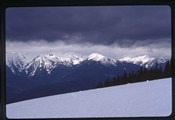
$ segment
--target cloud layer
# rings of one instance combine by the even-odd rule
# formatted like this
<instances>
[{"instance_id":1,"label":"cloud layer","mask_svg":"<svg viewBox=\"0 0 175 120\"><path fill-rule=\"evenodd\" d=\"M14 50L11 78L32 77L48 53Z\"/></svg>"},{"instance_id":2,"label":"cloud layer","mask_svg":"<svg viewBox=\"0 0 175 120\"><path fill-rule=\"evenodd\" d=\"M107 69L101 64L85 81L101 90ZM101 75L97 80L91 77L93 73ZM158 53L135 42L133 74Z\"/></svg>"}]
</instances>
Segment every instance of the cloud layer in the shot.
<instances>
[{"instance_id":1,"label":"cloud layer","mask_svg":"<svg viewBox=\"0 0 175 120\"><path fill-rule=\"evenodd\" d=\"M55 54L58 56L63 56L66 54L78 54L86 57L92 53L98 53L106 56L111 58L118 59L125 57L132 57L144 55L147 55L155 57L170 57L171 55L171 48L170 44L165 42L161 42L156 44L151 44L148 46L146 46L138 47L137 44L134 45L130 47L121 47L117 44L109 45L108 46L104 45L84 44L85 45L79 44L69 44L69 45L62 42L51 42L43 41L35 42L37 41L23 42L18 42L14 41L16 42L7 42L6 45L6 52L15 52L24 54L27 58L29 60L30 60L37 56L41 54L50 53L50 52Z\"/></svg>"},{"instance_id":2,"label":"cloud layer","mask_svg":"<svg viewBox=\"0 0 175 120\"><path fill-rule=\"evenodd\" d=\"M8 8L6 11L6 36L7 40L12 41L33 41L44 40L48 42L62 41L68 44L82 43L82 44L86 43L99 45L107 45L118 44L119 46L130 47L138 42L142 42L146 44L153 44L159 42L164 42L165 39L170 41L171 35L171 10L169 6L106 6L92 6L90 7L53 7L33 8L35 7L27 8Z\"/></svg>"}]
</instances>

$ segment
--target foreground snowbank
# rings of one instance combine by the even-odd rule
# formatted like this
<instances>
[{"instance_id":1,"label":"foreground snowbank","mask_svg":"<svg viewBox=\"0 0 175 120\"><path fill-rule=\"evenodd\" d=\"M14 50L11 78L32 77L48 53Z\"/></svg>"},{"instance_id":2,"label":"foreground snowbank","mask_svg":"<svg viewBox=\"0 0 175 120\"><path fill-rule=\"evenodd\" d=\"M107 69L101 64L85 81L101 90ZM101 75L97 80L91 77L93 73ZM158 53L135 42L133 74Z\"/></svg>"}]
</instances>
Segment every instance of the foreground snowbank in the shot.
<instances>
[{"instance_id":1,"label":"foreground snowbank","mask_svg":"<svg viewBox=\"0 0 175 120\"><path fill-rule=\"evenodd\" d=\"M172 81L169 77L168 79L163 79L152 81L137 83L130 84L112 87L91 90L58 95L46 97L10 104L7 105L7 117L10 118L57 118L92 117L137 117L142 116L140 117L153 116L170 116L172 109Z\"/></svg>"}]
</instances>

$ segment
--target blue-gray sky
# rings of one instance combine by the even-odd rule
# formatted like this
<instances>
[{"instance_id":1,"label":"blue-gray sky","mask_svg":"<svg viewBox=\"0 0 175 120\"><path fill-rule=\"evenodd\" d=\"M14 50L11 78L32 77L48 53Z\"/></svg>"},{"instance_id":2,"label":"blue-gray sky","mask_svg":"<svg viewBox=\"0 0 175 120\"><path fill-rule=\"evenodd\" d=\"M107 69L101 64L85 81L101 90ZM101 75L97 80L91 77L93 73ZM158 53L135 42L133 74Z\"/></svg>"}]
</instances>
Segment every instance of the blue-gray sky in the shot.
<instances>
[{"instance_id":1,"label":"blue-gray sky","mask_svg":"<svg viewBox=\"0 0 175 120\"><path fill-rule=\"evenodd\" d=\"M114 47L125 48L135 48L143 46L154 50L154 46L150 47L150 45L153 45L159 44L167 49L171 50L170 46L171 44L171 10L169 6L105 6L87 7L43 7L15 8L6 8L6 38L9 44L10 42L14 43L21 42L27 43L45 41L42 43L64 43L64 45L70 45L74 44L81 46L85 45L106 46Z\"/></svg>"}]
</instances>

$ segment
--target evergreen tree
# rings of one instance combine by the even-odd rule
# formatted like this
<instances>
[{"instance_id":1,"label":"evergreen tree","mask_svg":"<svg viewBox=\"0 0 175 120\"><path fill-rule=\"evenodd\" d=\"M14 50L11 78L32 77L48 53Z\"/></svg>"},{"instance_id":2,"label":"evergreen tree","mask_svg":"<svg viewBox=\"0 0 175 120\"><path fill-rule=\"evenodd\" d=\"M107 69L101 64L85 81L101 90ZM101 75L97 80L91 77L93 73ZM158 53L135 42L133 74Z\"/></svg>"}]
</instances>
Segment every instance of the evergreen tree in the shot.
<instances>
[{"instance_id":1,"label":"evergreen tree","mask_svg":"<svg viewBox=\"0 0 175 120\"><path fill-rule=\"evenodd\" d=\"M126 69L124 69L123 74L115 76L114 77L103 82L99 82L96 86L96 88L106 87L111 86L120 85L130 83L140 82L148 80L153 80L163 78L172 77L172 60L168 60L170 61L166 62L164 70L163 70L162 66L157 63L156 62L155 67L150 67L152 68L148 69L144 67L139 67L141 68L137 71L134 71L134 70L129 73L127 73Z\"/></svg>"}]
</instances>

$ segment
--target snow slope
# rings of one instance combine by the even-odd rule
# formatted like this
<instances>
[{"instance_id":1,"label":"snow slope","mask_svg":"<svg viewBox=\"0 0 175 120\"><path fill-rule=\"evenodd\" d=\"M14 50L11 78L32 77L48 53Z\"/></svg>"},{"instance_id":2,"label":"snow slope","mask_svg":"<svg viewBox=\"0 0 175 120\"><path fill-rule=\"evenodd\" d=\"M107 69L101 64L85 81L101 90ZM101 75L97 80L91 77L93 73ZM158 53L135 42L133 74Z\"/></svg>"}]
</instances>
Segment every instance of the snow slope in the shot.
<instances>
[{"instance_id":1,"label":"snow slope","mask_svg":"<svg viewBox=\"0 0 175 120\"><path fill-rule=\"evenodd\" d=\"M65 94L46 97L35 99L14 103L7 105L7 117L10 118L81 118L86 117L84 118L95 117L132 117L163 116L169 116L172 111L172 82L171 78L166 78L168 79L163 79L145 82L135 83L124 85L105 88L77 92Z\"/></svg>"}]
</instances>

